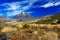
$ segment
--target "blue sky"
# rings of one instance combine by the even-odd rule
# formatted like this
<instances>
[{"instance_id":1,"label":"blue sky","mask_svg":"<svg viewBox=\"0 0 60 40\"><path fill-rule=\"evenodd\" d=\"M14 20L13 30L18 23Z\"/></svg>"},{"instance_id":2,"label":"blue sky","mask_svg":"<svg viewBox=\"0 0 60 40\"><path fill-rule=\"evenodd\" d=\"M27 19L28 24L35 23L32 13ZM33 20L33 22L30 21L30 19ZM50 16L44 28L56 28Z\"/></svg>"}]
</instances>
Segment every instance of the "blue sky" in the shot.
<instances>
[{"instance_id":1,"label":"blue sky","mask_svg":"<svg viewBox=\"0 0 60 40\"><path fill-rule=\"evenodd\" d=\"M5 15L3 16L11 17L20 13L23 11L29 13L33 16L35 17L39 17L47 15L59 13L60 11L60 0L0 0L0 15Z\"/></svg>"}]
</instances>

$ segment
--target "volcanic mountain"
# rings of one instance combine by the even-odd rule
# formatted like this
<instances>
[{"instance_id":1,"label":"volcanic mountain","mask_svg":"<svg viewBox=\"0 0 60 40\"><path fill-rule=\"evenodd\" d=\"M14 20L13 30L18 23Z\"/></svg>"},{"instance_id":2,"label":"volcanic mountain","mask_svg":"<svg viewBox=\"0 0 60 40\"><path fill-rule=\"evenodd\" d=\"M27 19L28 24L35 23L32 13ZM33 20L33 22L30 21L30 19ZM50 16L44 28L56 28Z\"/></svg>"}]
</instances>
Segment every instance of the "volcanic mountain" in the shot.
<instances>
[{"instance_id":1,"label":"volcanic mountain","mask_svg":"<svg viewBox=\"0 0 60 40\"><path fill-rule=\"evenodd\" d=\"M31 14L24 12L22 12L18 14L13 17L13 19L17 19L21 21L25 20L29 20L34 18L30 15Z\"/></svg>"}]
</instances>

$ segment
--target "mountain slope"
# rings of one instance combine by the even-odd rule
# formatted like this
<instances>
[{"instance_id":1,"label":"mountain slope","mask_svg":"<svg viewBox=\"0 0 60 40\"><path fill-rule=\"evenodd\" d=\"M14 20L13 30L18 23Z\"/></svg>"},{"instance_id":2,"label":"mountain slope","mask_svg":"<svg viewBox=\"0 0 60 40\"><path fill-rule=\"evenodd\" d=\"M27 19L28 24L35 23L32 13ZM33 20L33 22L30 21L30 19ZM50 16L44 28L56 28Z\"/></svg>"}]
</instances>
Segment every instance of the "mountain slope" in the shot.
<instances>
[{"instance_id":1,"label":"mountain slope","mask_svg":"<svg viewBox=\"0 0 60 40\"><path fill-rule=\"evenodd\" d=\"M59 13L52 15L48 15L41 18L36 22L34 23L41 24L49 24L47 23L52 24L59 23L60 25L60 13Z\"/></svg>"}]
</instances>

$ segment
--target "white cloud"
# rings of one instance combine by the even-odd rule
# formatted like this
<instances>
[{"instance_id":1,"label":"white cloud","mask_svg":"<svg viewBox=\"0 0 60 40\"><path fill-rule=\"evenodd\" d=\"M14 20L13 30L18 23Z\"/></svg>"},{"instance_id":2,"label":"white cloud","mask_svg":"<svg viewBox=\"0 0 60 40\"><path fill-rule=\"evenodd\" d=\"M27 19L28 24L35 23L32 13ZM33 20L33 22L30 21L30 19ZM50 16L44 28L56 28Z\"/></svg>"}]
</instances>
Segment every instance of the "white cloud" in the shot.
<instances>
[{"instance_id":1,"label":"white cloud","mask_svg":"<svg viewBox=\"0 0 60 40\"><path fill-rule=\"evenodd\" d=\"M49 8L48 7L56 6L60 5L60 2L54 2L56 3L52 2L49 2L39 7Z\"/></svg>"},{"instance_id":2,"label":"white cloud","mask_svg":"<svg viewBox=\"0 0 60 40\"><path fill-rule=\"evenodd\" d=\"M7 3L1 4L6 7L4 10L16 10L21 7L20 4L20 2L15 2L11 3Z\"/></svg>"},{"instance_id":3,"label":"white cloud","mask_svg":"<svg viewBox=\"0 0 60 40\"><path fill-rule=\"evenodd\" d=\"M6 10L7 12L6 11L7 16L12 16L18 14L23 11L25 11L31 8L32 6L33 8L33 4L37 1L39 0L27 0L20 2L18 0L18 2L6 3L1 4L0 6L5 6L6 8L2 10ZM23 6L25 3L29 3L27 5ZM22 4L23 4L23 5L22 6ZM10 11L11 10L13 11Z\"/></svg>"},{"instance_id":4,"label":"white cloud","mask_svg":"<svg viewBox=\"0 0 60 40\"><path fill-rule=\"evenodd\" d=\"M56 2L55 5L56 6L60 5L60 2Z\"/></svg>"},{"instance_id":5,"label":"white cloud","mask_svg":"<svg viewBox=\"0 0 60 40\"><path fill-rule=\"evenodd\" d=\"M19 8L21 6L19 6L15 4L10 4L10 7L5 10L15 10Z\"/></svg>"},{"instance_id":6,"label":"white cloud","mask_svg":"<svg viewBox=\"0 0 60 40\"><path fill-rule=\"evenodd\" d=\"M16 11L16 10L12 12L7 12L7 16L13 16L18 14L22 12L22 10L18 11L20 10Z\"/></svg>"},{"instance_id":7,"label":"white cloud","mask_svg":"<svg viewBox=\"0 0 60 40\"><path fill-rule=\"evenodd\" d=\"M30 7L32 7L35 2L39 0L26 0L21 2L12 2L12 3L5 3L1 5L6 6L7 8L4 9L4 10L16 10L16 9L19 9L22 8L22 10L26 10L26 9L29 9ZM25 3L30 3L27 5L23 7L22 7L22 4L25 4ZM7 6L8 6L8 7Z\"/></svg>"}]
</instances>

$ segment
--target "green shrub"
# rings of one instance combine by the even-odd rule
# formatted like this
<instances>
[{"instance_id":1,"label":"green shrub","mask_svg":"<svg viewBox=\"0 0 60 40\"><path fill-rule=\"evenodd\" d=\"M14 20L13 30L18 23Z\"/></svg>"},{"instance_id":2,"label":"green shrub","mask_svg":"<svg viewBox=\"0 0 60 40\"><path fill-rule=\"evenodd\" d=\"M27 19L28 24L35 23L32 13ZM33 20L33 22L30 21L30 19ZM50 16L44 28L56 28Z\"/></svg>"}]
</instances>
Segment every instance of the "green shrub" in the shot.
<instances>
[{"instance_id":1,"label":"green shrub","mask_svg":"<svg viewBox=\"0 0 60 40\"><path fill-rule=\"evenodd\" d=\"M28 24L24 24L23 27L24 28L29 28L29 25Z\"/></svg>"}]
</instances>

